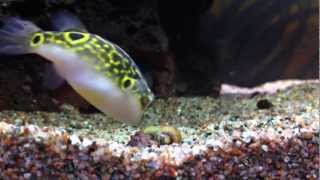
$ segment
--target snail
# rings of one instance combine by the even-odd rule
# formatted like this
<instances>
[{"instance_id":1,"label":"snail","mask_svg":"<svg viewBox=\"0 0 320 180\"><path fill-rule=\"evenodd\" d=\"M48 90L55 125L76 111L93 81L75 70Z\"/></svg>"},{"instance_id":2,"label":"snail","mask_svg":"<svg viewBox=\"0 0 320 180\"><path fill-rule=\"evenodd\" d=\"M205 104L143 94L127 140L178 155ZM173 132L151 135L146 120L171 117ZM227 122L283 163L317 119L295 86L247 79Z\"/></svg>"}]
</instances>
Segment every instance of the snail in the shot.
<instances>
[{"instance_id":1,"label":"snail","mask_svg":"<svg viewBox=\"0 0 320 180\"><path fill-rule=\"evenodd\" d=\"M161 145L176 143L180 143L182 139L181 132L176 128L171 126L167 126L162 125L158 126L150 126L146 127L143 131L144 134L151 136L152 139L156 141Z\"/></svg>"}]
</instances>

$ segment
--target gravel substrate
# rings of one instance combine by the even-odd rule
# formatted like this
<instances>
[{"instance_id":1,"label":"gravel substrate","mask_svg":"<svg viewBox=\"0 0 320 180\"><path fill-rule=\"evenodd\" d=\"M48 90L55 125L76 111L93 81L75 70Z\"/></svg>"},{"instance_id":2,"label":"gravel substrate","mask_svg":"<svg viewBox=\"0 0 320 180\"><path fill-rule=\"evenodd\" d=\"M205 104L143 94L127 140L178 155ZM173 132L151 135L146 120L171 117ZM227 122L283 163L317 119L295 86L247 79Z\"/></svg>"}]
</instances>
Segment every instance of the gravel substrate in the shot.
<instances>
[{"instance_id":1,"label":"gravel substrate","mask_svg":"<svg viewBox=\"0 0 320 180\"><path fill-rule=\"evenodd\" d=\"M156 101L146 114L143 124L156 124L164 121L178 128L182 134L182 142L178 144L142 147L133 147L127 145L132 135L138 131L141 127L128 126L103 119L98 114L84 115L77 112L66 117L65 112L59 113L42 113L37 112L29 113L9 111L0 113L1 122L0 127L0 176L4 179L30 179L38 177L69 179L155 179L185 178L206 179L255 179L259 178L274 179L319 179L319 104L320 86L319 82L301 84L274 94L260 94L249 97L222 97L218 99L210 98L175 98ZM80 127L67 128L68 125L58 126L62 122L47 121L53 117L57 121L61 119L64 123L69 117L77 117L80 122L90 122ZM109 123L108 127L97 129L104 123Z\"/></svg>"}]
</instances>

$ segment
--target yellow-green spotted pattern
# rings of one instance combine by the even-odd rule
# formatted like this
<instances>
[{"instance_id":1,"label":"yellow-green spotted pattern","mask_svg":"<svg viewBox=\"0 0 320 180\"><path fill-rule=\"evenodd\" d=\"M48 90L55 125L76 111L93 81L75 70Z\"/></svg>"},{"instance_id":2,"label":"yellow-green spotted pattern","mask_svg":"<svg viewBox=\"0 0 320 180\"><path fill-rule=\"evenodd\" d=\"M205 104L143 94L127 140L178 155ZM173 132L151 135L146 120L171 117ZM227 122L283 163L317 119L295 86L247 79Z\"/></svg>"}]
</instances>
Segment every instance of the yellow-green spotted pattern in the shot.
<instances>
[{"instance_id":1,"label":"yellow-green spotted pattern","mask_svg":"<svg viewBox=\"0 0 320 180\"><path fill-rule=\"evenodd\" d=\"M88 33L72 31L73 32L38 32L33 34L30 40L30 46L35 49L43 44L52 44L57 45L74 52L78 54L81 59L82 60L92 64L96 71L102 73L110 79L120 87L123 91L127 90L134 91L138 91L137 82L142 77L136 66L128 55L116 45L96 35Z\"/></svg>"}]
</instances>

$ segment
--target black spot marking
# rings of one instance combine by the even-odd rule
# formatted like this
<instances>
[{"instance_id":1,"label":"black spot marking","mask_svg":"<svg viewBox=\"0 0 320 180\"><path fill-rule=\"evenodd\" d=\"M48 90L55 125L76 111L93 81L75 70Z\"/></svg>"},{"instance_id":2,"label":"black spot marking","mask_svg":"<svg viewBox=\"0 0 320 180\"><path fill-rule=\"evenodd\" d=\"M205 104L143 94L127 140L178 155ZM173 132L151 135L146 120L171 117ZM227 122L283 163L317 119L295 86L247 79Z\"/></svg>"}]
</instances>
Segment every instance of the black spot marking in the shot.
<instances>
[{"instance_id":1,"label":"black spot marking","mask_svg":"<svg viewBox=\"0 0 320 180\"><path fill-rule=\"evenodd\" d=\"M110 53L110 52L112 49L110 45L103 45L103 43L101 43L101 44L106 52L109 53Z\"/></svg>"},{"instance_id":2,"label":"black spot marking","mask_svg":"<svg viewBox=\"0 0 320 180\"><path fill-rule=\"evenodd\" d=\"M118 53L112 53L112 58L114 62L120 62L122 58L121 57Z\"/></svg>"},{"instance_id":3,"label":"black spot marking","mask_svg":"<svg viewBox=\"0 0 320 180\"><path fill-rule=\"evenodd\" d=\"M74 40L78 40L84 37L84 35L80 33L70 33L69 36L70 39L76 41Z\"/></svg>"}]
</instances>

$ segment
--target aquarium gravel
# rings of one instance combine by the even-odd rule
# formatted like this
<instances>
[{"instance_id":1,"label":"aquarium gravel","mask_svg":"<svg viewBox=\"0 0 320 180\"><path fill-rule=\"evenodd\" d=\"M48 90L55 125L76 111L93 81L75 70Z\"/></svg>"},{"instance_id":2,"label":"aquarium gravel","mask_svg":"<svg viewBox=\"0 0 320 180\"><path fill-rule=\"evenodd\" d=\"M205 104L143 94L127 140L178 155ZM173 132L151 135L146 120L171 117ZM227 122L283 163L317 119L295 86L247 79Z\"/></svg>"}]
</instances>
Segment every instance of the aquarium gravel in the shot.
<instances>
[{"instance_id":1,"label":"aquarium gravel","mask_svg":"<svg viewBox=\"0 0 320 180\"><path fill-rule=\"evenodd\" d=\"M318 81L300 83L292 87L271 93L251 93L244 96L239 94L233 95L223 95L217 98L205 97L186 97L162 99L158 99L146 113L141 126L128 126L114 121L100 114L82 114L75 109L67 105L62 112L28 112L4 111L0 113L0 175L5 179L30 179L38 177L45 177L67 179L151 179L159 178L226 179L234 178L251 179L261 178L272 179L319 179L319 107L320 85ZM140 131L146 126L164 124L176 127L182 133L182 142L165 145L149 144L144 147L127 145L134 134ZM260 106L261 101L266 101L271 106Z\"/></svg>"}]
</instances>

